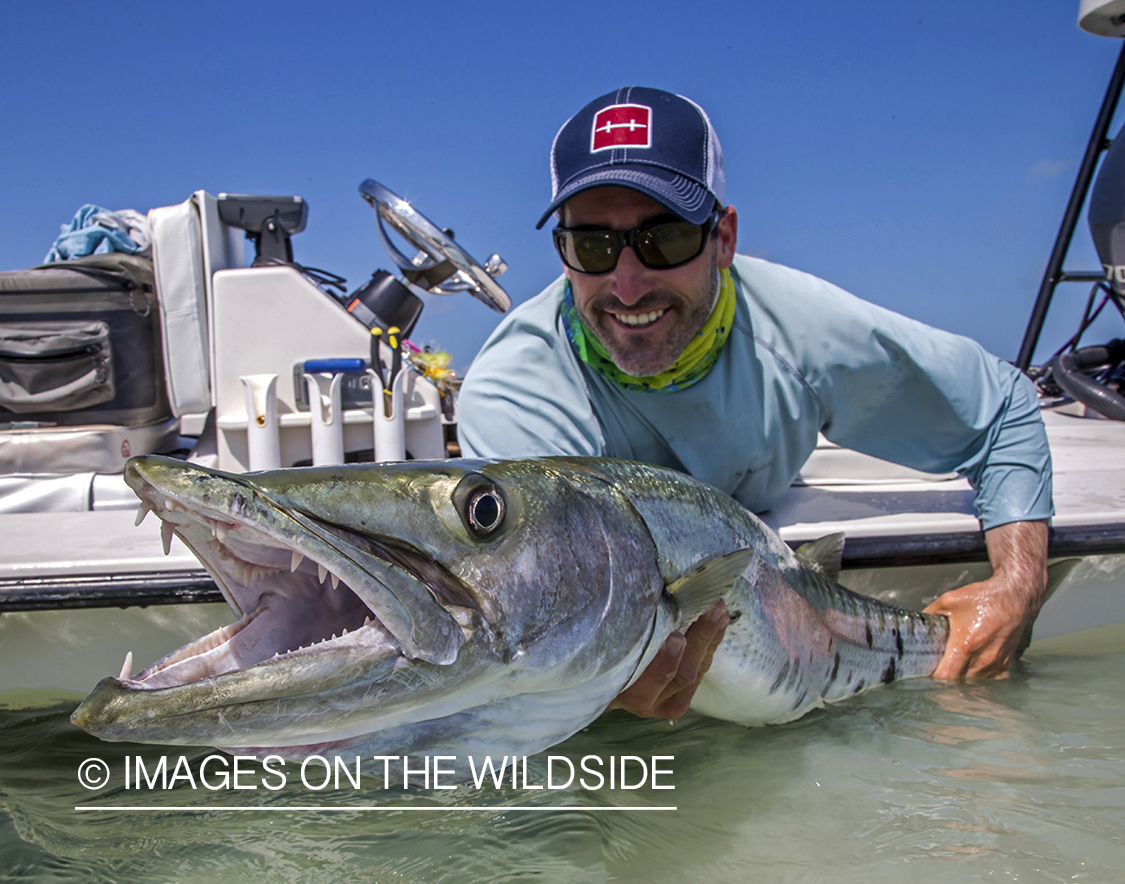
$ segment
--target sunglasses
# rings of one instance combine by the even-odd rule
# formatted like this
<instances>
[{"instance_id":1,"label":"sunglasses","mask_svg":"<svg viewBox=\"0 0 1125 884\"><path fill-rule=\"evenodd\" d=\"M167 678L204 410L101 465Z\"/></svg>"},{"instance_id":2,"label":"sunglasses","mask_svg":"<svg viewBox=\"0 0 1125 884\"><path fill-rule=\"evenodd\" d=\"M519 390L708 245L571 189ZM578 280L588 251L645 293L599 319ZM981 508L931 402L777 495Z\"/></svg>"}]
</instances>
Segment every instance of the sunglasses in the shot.
<instances>
[{"instance_id":1,"label":"sunglasses","mask_svg":"<svg viewBox=\"0 0 1125 884\"><path fill-rule=\"evenodd\" d=\"M722 216L722 211L717 208L703 224L693 224L680 220L655 221L627 231L619 231L597 227L555 228L553 232L555 246L564 264L571 269L586 274L604 274L616 268L622 248L631 247L643 265L651 269L670 269L690 262L702 252L709 236Z\"/></svg>"}]
</instances>

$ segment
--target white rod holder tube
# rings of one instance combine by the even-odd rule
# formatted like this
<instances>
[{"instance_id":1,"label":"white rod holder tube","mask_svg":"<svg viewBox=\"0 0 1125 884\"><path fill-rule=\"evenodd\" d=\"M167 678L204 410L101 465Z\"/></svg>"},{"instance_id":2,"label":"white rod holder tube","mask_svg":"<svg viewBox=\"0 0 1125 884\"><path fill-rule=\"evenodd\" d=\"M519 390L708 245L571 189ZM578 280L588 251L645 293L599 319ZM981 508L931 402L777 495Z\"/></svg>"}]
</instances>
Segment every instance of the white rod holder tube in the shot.
<instances>
[{"instance_id":1,"label":"white rod holder tube","mask_svg":"<svg viewBox=\"0 0 1125 884\"><path fill-rule=\"evenodd\" d=\"M379 375L375 371L368 369L372 392L374 457L374 462L396 462L405 460L405 439L404 388L406 372L401 370L395 377L390 394L385 393Z\"/></svg>"},{"instance_id":2,"label":"white rod holder tube","mask_svg":"<svg viewBox=\"0 0 1125 884\"><path fill-rule=\"evenodd\" d=\"M259 374L239 377L244 387L247 415L247 435L249 462L248 469L252 471L275 469L280 468L280 443L276 391L277 374Z\"/></svg>"},{"instance_id":3,"label":"white rod holder tube","mask_svg":"<svg viewBox=\"0 0 1125 884\"><path fill-rule=\"evenodd\" d=\"M341 409L341 384L343 375L338 373L305 373L304 378L307 390L310 409L310 427L313 466L344 464L343 423Z\"/></svg>"}]
</instances>

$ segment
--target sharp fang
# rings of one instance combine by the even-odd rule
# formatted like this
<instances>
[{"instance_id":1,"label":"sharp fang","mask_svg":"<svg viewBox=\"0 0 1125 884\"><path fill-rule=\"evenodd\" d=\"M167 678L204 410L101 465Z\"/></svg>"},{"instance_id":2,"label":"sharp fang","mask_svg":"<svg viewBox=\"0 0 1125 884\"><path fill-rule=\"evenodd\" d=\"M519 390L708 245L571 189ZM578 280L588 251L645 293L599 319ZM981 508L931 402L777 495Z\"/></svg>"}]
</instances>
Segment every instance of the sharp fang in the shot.
<instances>
[{"instance_id":1,"label":"sharp fang","mask_svg":"<svg viewBox=\"0 0 1125 884\"><path fill-rule=\"evenodd\" d=\"M229 525L227 523L219 521L212 521L212 532L216 539L221 543L225 543L229 529Z\"/></svg>"},{"instance_id":2,"label":"sharp fang","mask_svg":"<svg viewBox=\"0 0 1125 884\"><path fill-rule=\"evenodd\" d=\"M135 519L135 526L139 526L148 514L153 511L147 502L142 501L139 506L137 515Z\"/></svg>"},{"instance_id":3,"label":"sharp fang","mask_svg":"<svg viewBox=\"0 0 1125 884\"><path fill-rule=\"evenodd\" d=\"M170 554L173 531L173 524L164 520L161 525L161 537L164 553L166 556Z\"/></svg>"},{"instance_id":4,"label":"sharp fang","mask_svg":"<svg viewBox=\"0 0 1125 884\"><path fill-rule=\"evenodd\" d=\"M367 616L364 621L363 626L366 626L371 623L371 617Z\"/></svg>"},{"instance_id":5,"label":"sharp fang","mask_svg":"<svg viewBox=\"0 0 1125 884\"><path fill-rule=\"evenodd\" d=\"M291 564L290 566L291 572L295 572L298 568L303 560L304 556L295 549L292 552Z\"/></svg>"},{"instance_id":6,"label":"sharp fang","mask_svg":"<svg viewBox=\"0 0 1125 884\"><path fill-rule=\"evenodd\" d=\"M133 663L133 655L130 650L126 655L122 668L118 677L121 680L126 680L131 679Z\"/></svg>"},{"instance_id":7,"label":"sharp fang","mask_svg":"<svg viewBox=\"0 0 1125 884\"><path fill-rule=\"evenodd\" d=\"M175 507L174 501L170 498L164 498L164 506L167 511L172 511Z\"/></svg>"},{"instance_id":8,"label":"sharp fang","mask_svg":"<svg viewBox=\"0 0 1125 884\"><path fill-rule=\"evenodd\" d=\"M326 568L321 564L319 562L317 566L318 570L318 582L323 583L325 579L328 572Z\"/></svg>"},{"instance_id":9,"label":"sharp fang","mask_svg":"<svg viewBox=\"0 0 1125 884\"><path fill-rule=\"evenodd\" d=\"M340 581L340 579L335 573L331 573L331 585L333 590L337 589Z\"/></svg>"}]
</instances>

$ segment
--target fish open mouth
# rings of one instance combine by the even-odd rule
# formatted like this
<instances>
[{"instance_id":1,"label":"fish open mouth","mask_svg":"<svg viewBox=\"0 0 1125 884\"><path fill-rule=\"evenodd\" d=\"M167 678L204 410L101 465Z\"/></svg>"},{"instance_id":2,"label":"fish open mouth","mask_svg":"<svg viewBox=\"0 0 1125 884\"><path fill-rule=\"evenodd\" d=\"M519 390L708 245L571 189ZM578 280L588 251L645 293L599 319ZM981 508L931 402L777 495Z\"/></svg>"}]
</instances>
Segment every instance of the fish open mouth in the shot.
<instances>
[{"instance_id":1,"label":"fish open mouth","mask_svg":"<svg viewBox=\"0 0 1125 884\"><path fill-rule=\"evenodd\" d=\"M133 676L131 654L127 655L119 679L132 689L154 689L179 686L270 662L351 649L442 663L451 663L473 625L474 611L459 580L417 551L354 533L278 506L263 496L222 477L228 487L187 495L148 480L143 470L131 464L126 478L142 500L137 524L151 511L160 517L163 546L168 553L173 535L179 537L207 569L239 619L184 646Z\"/></svg>"}]
</instances>

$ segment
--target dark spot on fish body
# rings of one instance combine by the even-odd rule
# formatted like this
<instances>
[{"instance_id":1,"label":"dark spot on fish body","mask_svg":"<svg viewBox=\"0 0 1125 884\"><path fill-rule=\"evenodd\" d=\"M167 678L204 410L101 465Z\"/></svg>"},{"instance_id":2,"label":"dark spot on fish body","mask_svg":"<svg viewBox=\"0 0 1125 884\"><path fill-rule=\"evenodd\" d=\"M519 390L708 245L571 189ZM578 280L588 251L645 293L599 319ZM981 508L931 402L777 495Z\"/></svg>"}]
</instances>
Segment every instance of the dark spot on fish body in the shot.
<instances>
[{"instance_id":1,"label":"dark spot on fish body","mask_svg":"<svg viewBox=\"0 0 1125 884\"><path fill-rule=\"evenodd\" d=\"M807 697L807 691L802 690L800 694L797 698L792 708L793 711L795 711L801 707L806 701Z\"/></svg>"},{"instance_id":2,"label":"dark spot on fish body","mask_svg":"<svg viewBox=\"0 0 1125 884\"><path fill-rule=\"evenodd\" d=\"M834 657L834 661L830 676L829 683L834 683L837 677L841 661L840 653L837 651Z\"/></svg>"},{"instance_id":3,"label":"dark spot on fish body","mask_svg":"<svg viewBox=\"0 0 1125 884\"><path fill-rule=\"evenodd\" d=\"M742 617L743 613L741 610L737 610L729 612L729 624L732 624L736 622Z\"/></svg>"},{"instance_id":4,"label":"dark spot on fish body","mask_svg":"<svg viewBox=\"0 0 1125 884\"><path fill-rule=\"evenodd\" d=\"M898 657L900 661L904 655L904 644L901 632L897 626L893 632L895 639Z\"/></svg>"},{"instance_id":5,"label":"dark spot on fish body","mask_svg":"<svg viewBox=\"0 0 1125 884\"><path fill-rule=\"evenodd\" d=\"M789 674L790 665L788 660L786 661L769 689L768 693L772 695L778 690L785 681Z\"/></svg>"},{"instance_id":6,"label":"dark spot on fish body","mask_svg":"<svg viewBox=\"0 0 1125 884\"><path fill-rule=\"evenodd\" d=\"M873 636L871 628L870 623L865 623L865 628L866 642L869 649L873 647Z\"/></svg>"},{"instance_id":7,"label":"dark spot on fish body","mask_svg":"<svg viewBox=\"0 0 1125 884\"><path fill-rule=\"evenodd\" d=\"M863 690L866 686L865 680L860 678L856 683L853 689L853 693L857 693Z\"/></svg>"},{"instance_id":8,"label":"dark spot on fish body","mask_svg":"<svg viewBox=\"0 0 1125 884\"><path fill-rule=\"evenodd\" d=\"M890 657L887 668L883 672L881 679L881 684L889 684L895 679L896 671L896 662L894 657Z\"/></svg>"}]
</instances>

